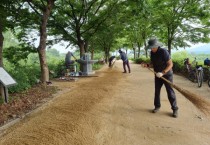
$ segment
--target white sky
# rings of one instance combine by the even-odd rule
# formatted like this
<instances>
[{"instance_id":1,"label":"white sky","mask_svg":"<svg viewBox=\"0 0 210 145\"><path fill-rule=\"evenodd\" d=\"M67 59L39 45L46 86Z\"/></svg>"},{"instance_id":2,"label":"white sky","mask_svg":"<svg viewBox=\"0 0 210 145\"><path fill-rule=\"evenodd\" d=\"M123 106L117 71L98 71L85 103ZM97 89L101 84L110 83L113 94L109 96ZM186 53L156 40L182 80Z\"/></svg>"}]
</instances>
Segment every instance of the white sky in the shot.
<instances>
[{"instance_id":1,"label":"white sky","mask_svg":"<svg viewBox=\"0 0 210 145\"><path fill-rule=\"evenodd\" d=\"M69 46L66 50L67 44L68 43L64 44L56 44L51 47L57 50L61 53L67 53L69 51L73 52L77 49L75 47L71 46Z\"/></svg>"}]
</instances>

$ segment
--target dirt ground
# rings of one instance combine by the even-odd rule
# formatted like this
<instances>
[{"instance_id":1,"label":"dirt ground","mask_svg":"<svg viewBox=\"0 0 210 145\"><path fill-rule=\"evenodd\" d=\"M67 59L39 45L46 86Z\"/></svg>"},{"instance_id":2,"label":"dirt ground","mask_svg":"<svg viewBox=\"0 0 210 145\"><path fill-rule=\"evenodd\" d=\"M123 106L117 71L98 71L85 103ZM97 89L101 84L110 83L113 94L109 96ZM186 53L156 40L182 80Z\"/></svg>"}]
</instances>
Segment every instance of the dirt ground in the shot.
<instances>
[{"instance_id":1,"label":"dirt ground","mask_svg":"<svg viewBox=\"0 0 210 145\"><path fill-rule=\"evenodd\" d=\"M153 74L147 69L143 68L139 65L135 64L131 64L132 74L122 74L122 61L117 61L112 69L106 66L95 73L100 77L80 78L75 82L61 81L55 81L52 83L62 89L62 92L58 93L54 98L37 109L22 119L4 126L0 128L0 145L170 145L210 145L210 117L204 114L182 95L177 90L176 92L179 109L179 114L178 118L171 117L172 112L167 98L165 88L162 88L161 97L162 106L160 112L155 114L151 112L153 108L154 85L153 78ZM174 83L180 87L193 92L206 98L210 102L210 90L205 82L203 88L197 88L196 84L191 83L185 78L175 75L174 78Z\"/></svg>"}]
</instances>

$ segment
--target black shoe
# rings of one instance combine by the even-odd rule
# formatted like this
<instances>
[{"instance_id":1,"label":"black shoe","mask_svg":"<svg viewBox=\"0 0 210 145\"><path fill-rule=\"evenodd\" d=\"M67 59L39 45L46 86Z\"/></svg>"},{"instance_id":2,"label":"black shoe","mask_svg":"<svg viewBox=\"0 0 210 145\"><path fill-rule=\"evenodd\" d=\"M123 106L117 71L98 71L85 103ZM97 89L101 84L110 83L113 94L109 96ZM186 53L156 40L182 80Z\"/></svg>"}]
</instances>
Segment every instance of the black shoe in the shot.
<instances>
[{"instance_id":1,"label":"black shoe","mask_svg":"<svg viewBox=\"0 0 210 145\"><path fill-rule=\"evenodd\" d=\"M124 71L123 73L128 73Z\"/></svg>"},{"instance_id":2,"label":"black shoe","mask_svg":"<svg viewBox=\"0 0 210 145\"><path fill-rule=\"evenodd\" d=\"M154 113L158 112L160 108L156 108L151 111Z\"/></svg>"},{"instance_id":3,"label":"black shoe","mask_svg":"<svg viewBox=\"0 0 210 145\"><path fill-rule=\"evenodd\" d=\"M173 112L172 116L175 118L179 117L178 116L178 110L173 110Z\"/></svg>"}]
</instances>

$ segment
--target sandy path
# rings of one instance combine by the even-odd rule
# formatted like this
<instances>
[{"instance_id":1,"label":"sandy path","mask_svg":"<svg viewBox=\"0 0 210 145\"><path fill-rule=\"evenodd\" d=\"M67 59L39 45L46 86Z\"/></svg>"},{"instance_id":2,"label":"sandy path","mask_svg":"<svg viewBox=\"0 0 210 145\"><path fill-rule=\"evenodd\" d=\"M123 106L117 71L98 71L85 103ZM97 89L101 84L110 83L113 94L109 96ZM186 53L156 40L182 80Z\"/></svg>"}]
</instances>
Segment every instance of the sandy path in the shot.
<instances>
[{"instance_id":1,"label":"sandy path","mask_svg":"<svg viewBox=\"0 0 210 145\"><path fill-rule=\"evenodd\" d=\"M122 69L121 61L118 61L112 69L104 68L97 72L98 77L94 78L82 78L75 82L53 82L64 90L63 93L59 94L52 100L14 125L5 130L6 133L0 137L0 145L169 145L210 145L210 120L190 102L178 92L176 91L179 109L179 118L172 118L171 113L170 106L166 96L165 88L162 89L162 106L161 111L156 114L150 113L153 108L153 97L154 91L153 74L148 70L140 67L139 65L131 64L132 74L125 74L121 73ZM209 97L210 91L206 84L200 89L186 79L176 75L174 82L182 86L187 90L191 90L205 97Z\"/></svg>"}]
</instances>

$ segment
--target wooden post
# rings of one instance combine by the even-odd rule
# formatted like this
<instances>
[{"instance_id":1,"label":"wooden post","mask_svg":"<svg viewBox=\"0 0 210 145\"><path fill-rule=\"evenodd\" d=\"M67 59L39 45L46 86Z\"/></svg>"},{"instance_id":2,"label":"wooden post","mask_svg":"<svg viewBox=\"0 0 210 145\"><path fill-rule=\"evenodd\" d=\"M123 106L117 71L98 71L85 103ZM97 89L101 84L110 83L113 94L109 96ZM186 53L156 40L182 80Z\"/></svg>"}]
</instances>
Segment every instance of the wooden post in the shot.
<instances>
[{"instance_id":1,"label":"wooden post","mask_svg":"<svg viewBox=\"0 0 210 145\"><path fill-rule=\"evenodd\" d=\"M0 90L2 94L2 98L3 98L5 103L8 103L8 87L12 86L17 84L15 80L3 69L5 68L0 67L0 89L2 90Z\"/></svg>"},{"instance_id":2,"label":"wooden post","mask_svg":"<svg viewBox=\"0 0 210 145\"><path fill-rule=\"evenodd\" d=\"M4 99L5 103L8 103L8 91L7 87L4 87Z\"/></svg>"},{"instance_id":3,"label":"wooden post","mask_svg":"<svg viewBox=\"0 0 210 145\"><path fill-rule=\"evenodd\" d=\"M1 94L0 95L3 100L4 98L4 89L2 84L0 82L0 92Z\"/></svg>"}]
</instances>

